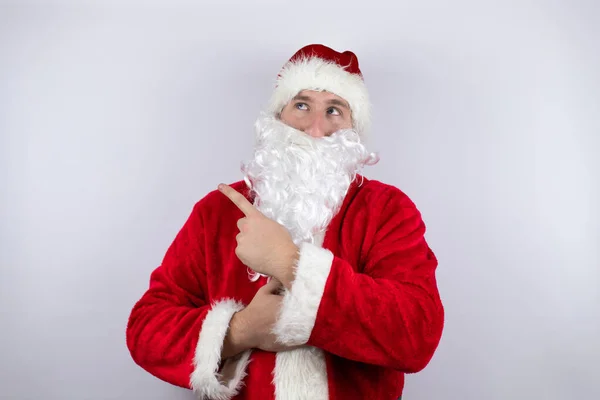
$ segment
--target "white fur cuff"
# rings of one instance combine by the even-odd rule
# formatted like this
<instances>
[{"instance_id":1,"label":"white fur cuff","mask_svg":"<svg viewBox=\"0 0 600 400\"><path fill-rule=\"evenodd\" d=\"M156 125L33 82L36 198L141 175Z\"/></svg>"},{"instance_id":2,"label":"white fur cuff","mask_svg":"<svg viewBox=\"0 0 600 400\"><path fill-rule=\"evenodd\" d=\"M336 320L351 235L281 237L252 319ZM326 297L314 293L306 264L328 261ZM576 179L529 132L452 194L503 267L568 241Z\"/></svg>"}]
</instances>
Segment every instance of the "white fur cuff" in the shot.
<instances>
[{"instance_id":1,"label":"white fur cuff","mask_svg":"<svg viewBox=\"0 0 600 400\"><path fill-rule=\"evenodd\" d=\"M191 385L194 391L198 394L200 399L223 400L228 400L237 395L246 374L246 368L249 361L250 349L237 356L226 360L222 368L220 370L221 354L224 340L226 336L232 316L244 308L242 304L231 299L226 299L214 304L204 320L195 352L194 363L194 370L191 376ZM225 376L221 372L226 370L230 372L231 376Z\"/></svg>"},{"instance_id":2,"label":"white fur cuff","mask_svg":"<svg viewBox=\"0 0 600 400\"><path fill-rule=\"evenodd\" d=\"M295 279L290 290L286 292L278 320L273 329L279 343L292 346L301 345L307 343L315 323L319 306L331 268L334 256L330 251L308 243L302 243L300 247L300 255L295 273Z\"/></svg>"}]
</instances>

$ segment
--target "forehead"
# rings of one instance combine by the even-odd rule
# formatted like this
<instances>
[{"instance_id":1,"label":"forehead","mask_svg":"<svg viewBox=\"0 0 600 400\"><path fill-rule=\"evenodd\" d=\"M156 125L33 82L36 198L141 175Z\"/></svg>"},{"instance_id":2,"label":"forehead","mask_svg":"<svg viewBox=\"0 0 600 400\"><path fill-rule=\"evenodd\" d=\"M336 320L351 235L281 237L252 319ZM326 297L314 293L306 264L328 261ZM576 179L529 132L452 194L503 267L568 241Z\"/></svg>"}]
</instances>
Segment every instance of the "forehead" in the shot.
<instances>
[{"instance_id":1,"label":"forehead","mask_svg":"<svg viewBox=\"0 0 600 400\"><path fill-rule=\"evenodd\" d=\"M330 92L324 91L306 90L302 90L292 99L302 98L304 100L308 100L316 102L326 102L328 103L334 101L338 103L343 103L347 107L349 107L347 101L341 97L334 94Z\"/></svg>"}]
</instances>

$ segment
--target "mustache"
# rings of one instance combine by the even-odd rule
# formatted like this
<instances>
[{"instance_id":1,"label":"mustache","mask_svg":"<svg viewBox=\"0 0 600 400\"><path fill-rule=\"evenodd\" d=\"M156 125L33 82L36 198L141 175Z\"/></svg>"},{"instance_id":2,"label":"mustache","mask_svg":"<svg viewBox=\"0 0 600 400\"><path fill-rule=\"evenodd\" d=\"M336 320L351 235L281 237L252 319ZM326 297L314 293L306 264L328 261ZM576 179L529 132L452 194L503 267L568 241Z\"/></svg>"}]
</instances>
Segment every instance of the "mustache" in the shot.
<instances>
[{"instance_id":1,"label":"mustache","mask_svg":"<svg viewBox=\"0 0 600 400\"><path fill-rule=\"evenodd\" d=\"M255 122L255 155L268 154L278 153L280 157L293 157L300 159L307 157L313 157L317 154L329 158L339 155L346 155L347 161L351 160L360 167L367 165L373 165L379 162L379 154L372 152L368 152L358 133L352 129L341 129L328 136L322 137L313 137L306 133L290 126L283 122L279 118L269 115L262 114Z\"/></svg>"},{"instance_id":2,"label":"mustache","mask_svg":"<svg viewBox=\"0 0 600 400\"><path fill-rule=\"evenodd\" d=\"M255 122L255 129L257 142L263 142L269 139L273 142L286 143L305 148L315 148L321 145L326 145L335 143L341 137L345 138L347 141L361 143L360 135L354 129L341 129L336 131L330 135L322 137L314 137L283 122L278 117L262 114Z\"/></svg>"}]
</instances>

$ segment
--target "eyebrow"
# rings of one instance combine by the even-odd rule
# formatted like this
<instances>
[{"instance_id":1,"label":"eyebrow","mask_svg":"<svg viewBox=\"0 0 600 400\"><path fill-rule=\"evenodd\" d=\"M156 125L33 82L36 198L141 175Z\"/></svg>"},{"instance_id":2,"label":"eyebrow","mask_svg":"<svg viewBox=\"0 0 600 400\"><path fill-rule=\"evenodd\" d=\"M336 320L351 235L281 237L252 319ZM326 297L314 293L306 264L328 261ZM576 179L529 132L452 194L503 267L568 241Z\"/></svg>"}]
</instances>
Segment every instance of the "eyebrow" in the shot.
<instances>
[{"instance_id":1,"label":"eyebrow","mask_svg":"<svg viewBox=\"0 0 600 400\"><path fill-rule=\"evenodd\" d=\"M348 110L350 109L348 104L346 102L336 99L332 99L327 101L327 104L332 105L336 105L344 108ZM310 96L304 95L296 95L293 99L293 100L297 100L309 102L314 101Z\"/></svg>"}]
</instances>

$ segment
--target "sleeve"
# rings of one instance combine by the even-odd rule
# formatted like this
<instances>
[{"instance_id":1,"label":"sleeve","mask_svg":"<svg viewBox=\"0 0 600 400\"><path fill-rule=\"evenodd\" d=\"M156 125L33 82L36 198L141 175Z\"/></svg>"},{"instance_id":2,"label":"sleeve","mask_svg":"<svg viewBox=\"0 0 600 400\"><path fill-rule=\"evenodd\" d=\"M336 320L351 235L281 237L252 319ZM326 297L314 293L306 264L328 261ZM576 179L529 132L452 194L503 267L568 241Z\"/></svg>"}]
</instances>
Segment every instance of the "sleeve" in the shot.
<instances>
[{"instance_id":1,"label":"sleeve","mask_svg":"<svg viewBox=\"0 0 600 400\"><path fill-rule=\"evenodd\" d=\"M282 308L274 332L279 342L288 345L310 345L347 359L396 369L408 373L420 371L429 363L440 341L444 322L444 313L435 278L437 260L424 238L425 227L420 214L412 202L396 188L382 203L376 205L379 214L374 229L375 233L362 270L358 272L346 261L333 255L331 251L307 243L301 244L293 283L285 294Z\"/></svg>"},{"instance_id":2,"label":"sleeve","mask_svg":"<svg viewBox=\"0 0 600 400\"><path fill-rule=\"evenodd\" d=\"M201 216L198 204L168 249L161 265L151 273L149 287L133 308L129 317L126 335L127 345L133 359L139 366L159 379L181 387L193 389L203 399L227 400L235 396L242 385L249 358L250 350L222 362L220 357L224 340L233 314L243 308L242 304L232 299L225 299L209 304L206 298L206 278L203 246L204 240Z\"/></svg>"}]
</instances>

